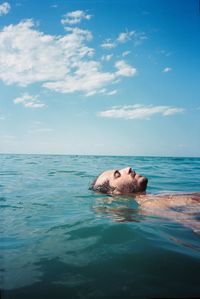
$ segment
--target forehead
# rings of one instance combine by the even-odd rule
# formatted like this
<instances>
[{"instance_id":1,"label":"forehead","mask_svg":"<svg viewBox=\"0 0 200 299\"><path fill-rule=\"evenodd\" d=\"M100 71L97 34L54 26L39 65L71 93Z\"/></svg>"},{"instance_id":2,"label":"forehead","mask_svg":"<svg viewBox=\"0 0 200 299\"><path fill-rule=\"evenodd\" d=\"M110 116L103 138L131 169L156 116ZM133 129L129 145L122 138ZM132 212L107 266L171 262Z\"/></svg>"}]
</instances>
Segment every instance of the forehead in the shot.
<instances>
[{"instance_id":1,"label":"forehead","mask_svg":"<svg viewBox=\"0 0 200 299\"><path fill-rule=\"evenodd\" d=\"M113 174L115 170L114 169L112 170L108 170L100 174L98 178L97 179L96 183L99 184L103 183L104 181L105 183L105 180L109 179Z\"/></svg>"}]
</instances>

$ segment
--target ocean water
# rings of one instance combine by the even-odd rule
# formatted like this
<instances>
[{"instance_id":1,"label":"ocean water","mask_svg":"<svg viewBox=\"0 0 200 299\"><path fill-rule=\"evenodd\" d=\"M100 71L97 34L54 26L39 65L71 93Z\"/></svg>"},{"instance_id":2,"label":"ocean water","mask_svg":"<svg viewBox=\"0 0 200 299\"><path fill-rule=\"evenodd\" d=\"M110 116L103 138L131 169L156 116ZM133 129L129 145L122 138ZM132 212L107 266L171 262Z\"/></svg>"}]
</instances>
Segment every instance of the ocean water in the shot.
<instances>
[{"instance_id":1,"label":"ocean water","mask_svg":"<svg viewBox=\"0 0 200 299\"><path fill-rule=\"evenodd\" d=\"M200 297L200 235L178 222L153 215L143 215L133 197L119 196L113 197L95 193L88 189L92 181L101 171L112 168L122 168L130 165L138 172L148 177L149 182L147 191L151 193L167 192L191 192L200 191L200 158L125 157L99 156L67 156L45 155L0 155L0 228L1 232L0 243L1 291L4 298L133 298ZM196 213L195 217L199 218L200 214Z\"/></svg>"}]
</instances>

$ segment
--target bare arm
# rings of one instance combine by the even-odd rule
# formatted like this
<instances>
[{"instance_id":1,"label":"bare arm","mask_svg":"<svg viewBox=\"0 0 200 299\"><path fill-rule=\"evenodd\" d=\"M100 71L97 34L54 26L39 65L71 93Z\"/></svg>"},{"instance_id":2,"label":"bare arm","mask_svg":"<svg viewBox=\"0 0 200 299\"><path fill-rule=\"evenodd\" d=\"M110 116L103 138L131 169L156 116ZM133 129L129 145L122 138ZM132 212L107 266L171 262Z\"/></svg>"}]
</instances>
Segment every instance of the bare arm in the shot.
<instances>
[{"instance_id":1,"label":"bare arm","mask_svg":"<svg viewBox=\"0 0 200 299\"><path fill-rule=\"evenodd\" d=\"M200 205L200 191L195 193L171 194L167 195L166 194L150 195L152 194L140 195L136 196L135 200L137 201L140 206L156 208L169 208L181 206L196 205Z\"/></svg>"}]
</instances>

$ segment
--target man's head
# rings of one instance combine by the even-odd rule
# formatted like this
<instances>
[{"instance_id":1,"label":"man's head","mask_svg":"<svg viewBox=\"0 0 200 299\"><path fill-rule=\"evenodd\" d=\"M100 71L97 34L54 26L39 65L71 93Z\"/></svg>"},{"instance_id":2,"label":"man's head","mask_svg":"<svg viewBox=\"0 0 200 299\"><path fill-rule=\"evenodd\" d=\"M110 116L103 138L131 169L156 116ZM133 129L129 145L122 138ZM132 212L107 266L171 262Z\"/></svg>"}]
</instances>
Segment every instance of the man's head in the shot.
<instances>
[{"instance_id":1,"label":"man's head","mask_svg":"<svg viewBox=\"0 0 200 299\"><path fill-rule=\"evenodd\" d=\"M98 176L91 186L91 189L102 193L115 194L127 194L139 192L144 192L146 189L148 180L147 178L135 173L135 171L130 167L128 167L123 169L117 170L119 169L109 170L104 172Z\"/></svg>"}]
</instances>

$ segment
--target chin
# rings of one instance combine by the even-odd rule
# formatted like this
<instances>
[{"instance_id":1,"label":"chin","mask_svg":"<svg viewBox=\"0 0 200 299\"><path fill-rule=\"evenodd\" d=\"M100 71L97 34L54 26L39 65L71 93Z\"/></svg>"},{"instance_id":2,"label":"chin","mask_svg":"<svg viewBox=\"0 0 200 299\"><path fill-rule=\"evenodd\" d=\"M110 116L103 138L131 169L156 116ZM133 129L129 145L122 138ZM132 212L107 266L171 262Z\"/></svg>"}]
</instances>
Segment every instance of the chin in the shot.
<instances>
[{"instance_id":1,"label":"chin","mask_svg":"<svg viewBox=\"0 0 200 299\"><path fill-rule=\"evenodd\" d=\"M145 177L141 177L139 181L139 192L143 192L146 191L147 186L148 182L148 179Z\"/></svg>"},{"instance_id":2,"label":"chin","mask_svg":"<svg viewBox=\"0 0 200 299\"><path fill-rule=\"evenodd\" d=\"M126 189L125 189L120 193L123 194L131 194L142 193L146 191L147 185L148 184L144 183L142 184L135 186L137 185L135 185L130 188L130 187Z\"/></svg>"}]
</instances>

